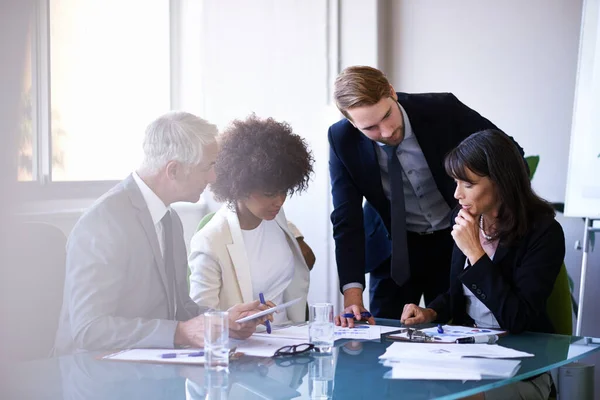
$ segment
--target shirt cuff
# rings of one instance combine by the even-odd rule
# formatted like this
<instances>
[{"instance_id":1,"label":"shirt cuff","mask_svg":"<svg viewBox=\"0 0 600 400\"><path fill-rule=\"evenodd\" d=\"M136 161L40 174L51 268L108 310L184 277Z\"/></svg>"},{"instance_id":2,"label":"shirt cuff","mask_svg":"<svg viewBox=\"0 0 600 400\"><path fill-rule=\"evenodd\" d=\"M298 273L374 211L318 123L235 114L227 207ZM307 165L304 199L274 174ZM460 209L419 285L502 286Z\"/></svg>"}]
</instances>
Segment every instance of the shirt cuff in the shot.
<instances>
[{"instance_id":1,"label":"shirt cuff","mask_svg":"<svg viewBox=\"0 0 600 400\"><path fill-rule=\"evenodd\" d=\"M344 292L349 289L354 288L359 288L362 290L364 290L364 286L360 283L356 282L352 282L352 283L345 284L342 288L342 292Z\"/></svg>"}]
</instances>

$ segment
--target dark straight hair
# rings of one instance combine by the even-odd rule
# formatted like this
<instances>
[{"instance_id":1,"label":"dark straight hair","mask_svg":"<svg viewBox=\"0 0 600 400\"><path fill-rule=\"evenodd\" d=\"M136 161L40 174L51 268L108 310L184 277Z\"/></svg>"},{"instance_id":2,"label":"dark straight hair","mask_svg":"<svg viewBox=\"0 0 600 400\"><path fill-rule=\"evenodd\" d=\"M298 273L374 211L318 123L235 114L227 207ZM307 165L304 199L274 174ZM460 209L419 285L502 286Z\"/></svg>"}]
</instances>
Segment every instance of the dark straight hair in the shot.
<instances>
[{"instance_id":1,"label":"dark straight hair","mask_svg":"<svg viewBox=\"0 0 600 400\"><path fill-rule=\"evenodd\" d=\"M454 149L445 156L445 168L448 175L455 179L471 183L466 174L467 169L476 175L490 178L496 188L500 202L500 206L496 228L499 240L504 244L510 244L524 236L529 229L532 222L536 217L542 215L555 216L555 212L550 204L535 194L532 188L525 162L516 145L509 136L498 130L488 129L473 134L466 138Z\"/></svg>"}]
</instances>

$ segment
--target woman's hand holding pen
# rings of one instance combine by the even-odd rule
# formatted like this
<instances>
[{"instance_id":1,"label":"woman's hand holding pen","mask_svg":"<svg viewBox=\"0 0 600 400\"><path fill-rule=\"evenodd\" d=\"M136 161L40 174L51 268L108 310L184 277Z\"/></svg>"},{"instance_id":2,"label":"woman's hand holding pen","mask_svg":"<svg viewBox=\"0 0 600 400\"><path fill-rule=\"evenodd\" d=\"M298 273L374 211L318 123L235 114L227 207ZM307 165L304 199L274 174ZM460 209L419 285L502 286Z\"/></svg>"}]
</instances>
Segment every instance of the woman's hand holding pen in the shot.
<instances>
[{"instance_id":1,"label":"woman's hand holding pen","mask_svg":"<svg viewBox=\"0 0 600 400\"><path fill-rule=\"evenodd\" d=\"M267 300L265 303L265 304L267 307L268 308L272 308L276 306L277 305L270 300ZM276 313L277 313L281 311L276 311Z\"/></svg>"},{"instance_id":2,"label":"woman's hand holding pen","mask_svg":"<svg viewBox=\"0 0 600 400\"><path fill-rule=\"evenodd\" d=\"M263 323L267 320L272 320L273 318L271 314L249 321L241 323L235 322L237 320L242 318L270 308L266 304L262 304L257 300L253 302L235 305L228 310L229 316L229 329L230 337L237 339L245 339L251 336L255 332L257 324Z\"/></svg>"},{"instance_id":3,"label":"woman's hand holding pen","mask_svg":"<svg viewBox=\"0 0 600 400\"><path fill-rule=\"evenodd\" d=\"M479 230L478 219L470 214L462 208L455 219L455 224L453 227L451 234L457 246L467 257L472 265L478 261L485 253L479 238Z\"/></svg>"},{"instance_id":4,"label":"woman's hand holding pen","mask_svg":"<svg viewBox=\"0 0 600 400\"><path fill-rule=\"evenodd\" d=\"M407 325L412 325L433 322L437 317L437 313L433 309L420 307L414 304L405 304L400 320L401 323Z\"/></svg>"}]
</instances>

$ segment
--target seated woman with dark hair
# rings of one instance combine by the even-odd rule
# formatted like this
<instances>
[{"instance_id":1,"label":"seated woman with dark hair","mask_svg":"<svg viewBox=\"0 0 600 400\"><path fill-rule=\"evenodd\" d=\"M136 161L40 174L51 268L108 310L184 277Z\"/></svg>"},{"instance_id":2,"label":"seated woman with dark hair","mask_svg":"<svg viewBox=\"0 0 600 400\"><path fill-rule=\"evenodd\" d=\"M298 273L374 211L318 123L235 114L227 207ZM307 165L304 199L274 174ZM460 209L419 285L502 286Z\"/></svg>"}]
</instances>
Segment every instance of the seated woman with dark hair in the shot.
<instances>
[{"instance_id":1,"label":"seated woman with dark hair","mask_svg":"<svg viewBox=\"0 0 600 400\"><path fill-rule=\"evenodd\" d=\"M554 329L546 312L546 303L552 291L565 256L565 243L563 230L556 220L553 208L533 192L525 163L517 148L508 136L497 130L486 130L471 135L447 155L445 161L446 172L455 179L457 186L454 197L459 201L460 208L454 212L452 236L455 243L452 256L449 290L435 299L425 309L409 303L405 305L400 321L408 325L432 322L449 322L458 325L497 328L515 333L530 331L553 333ZM532 393L522 398L547 398L550 387L549 374L543 374L527 382L522 382L504 389L499 398L512 398L523 393ZM496 391L484 394L486 399L495 398Z\"/></svg>"},{"instance_id":2,"label":"seated woman with dark hair","mask_svg":"<svg viewBox=\"0 0 600 400\"><path fill-rule=\"evenodd\" d=\"M225 310L245 299L258 300L260 292L271 306L301 297L302 301L273 316L275 323L304 321L309 283L309 270L299 245L289 227L282 206L288 196L306 190L313 167L313 157L304 140L293 132L289 125L269 118L264 120L251 115L247 120L235 120L222 135L220 141L221 148L214 167L216 178L211 188L217 200L226 202L206 225L192 237L189 260L190 274L190 296L199 305Z\"/></svg>"}]
</instances>

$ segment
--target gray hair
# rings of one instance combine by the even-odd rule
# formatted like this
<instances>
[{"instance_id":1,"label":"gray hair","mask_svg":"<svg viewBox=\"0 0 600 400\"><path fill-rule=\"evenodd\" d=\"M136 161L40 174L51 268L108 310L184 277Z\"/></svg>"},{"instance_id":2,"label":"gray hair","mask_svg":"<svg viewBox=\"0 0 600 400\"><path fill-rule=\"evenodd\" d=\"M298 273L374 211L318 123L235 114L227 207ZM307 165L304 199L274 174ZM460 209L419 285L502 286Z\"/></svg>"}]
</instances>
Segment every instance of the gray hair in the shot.
<instances>
[{"instance_id":1,"label":"gray hair","mask_svg":"<svg viewBox=\"0 0 600 400\"><path fill-rule=\"evenodd\" d=\"M197 165L202 161L203 153L203 146L215 143L218 130L216 126L201 118L187 112L175 111L162 115L150 124L146 129L143 143L144 159L140 169L146 173L156 173L170 161L177 161L189 167Z\"/></svg>"}]
</instances>

